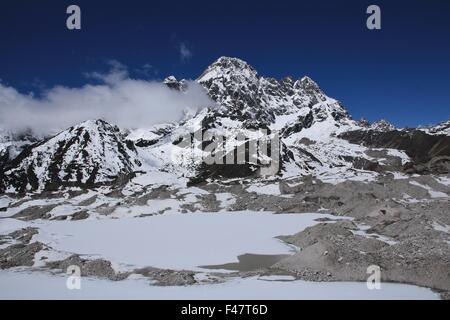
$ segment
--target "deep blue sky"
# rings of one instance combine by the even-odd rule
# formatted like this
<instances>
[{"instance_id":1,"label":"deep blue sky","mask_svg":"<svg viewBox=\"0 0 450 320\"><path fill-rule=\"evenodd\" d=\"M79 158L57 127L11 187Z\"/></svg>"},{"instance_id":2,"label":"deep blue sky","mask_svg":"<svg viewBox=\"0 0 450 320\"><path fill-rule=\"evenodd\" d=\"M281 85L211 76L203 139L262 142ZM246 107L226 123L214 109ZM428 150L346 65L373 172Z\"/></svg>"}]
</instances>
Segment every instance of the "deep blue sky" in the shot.
<instances>
[{"instance_id":1,"label":"deep blue sky","mask_svg":"<svg viewBox=\"0 0 450 320\"><path fill-rule=\"evenodd\" d=\"M327 94L342 101L355 118L365 117L372 121L385 117L399 126L412 126L439 122L450 118L450 0L393 0L304 1L300 0L182 1L129 0L125 1L45 0L2 0L0 4L0 77L3 83L14 87L24 93L40 91L55 85L80 86L88 82L83 73L108 69L106 61L114 58L129 67L133 77L146 79L161 78L171 74L181 78L196 78L209 64L222 55L238 57L247 61L263 75L279 78L288 75L298 78L306 74L313 78ZM82 12L82 31L70 31L66 29L66 7L71 4L80 5ZM371 4L378 4L382 11L382 31L369 31L366 27L366 7ZM182 43L192 52L191 58L181 61L179 49ZM141 72L144 64L154 66L147 73Z\"/></svg>"}]
</instances>

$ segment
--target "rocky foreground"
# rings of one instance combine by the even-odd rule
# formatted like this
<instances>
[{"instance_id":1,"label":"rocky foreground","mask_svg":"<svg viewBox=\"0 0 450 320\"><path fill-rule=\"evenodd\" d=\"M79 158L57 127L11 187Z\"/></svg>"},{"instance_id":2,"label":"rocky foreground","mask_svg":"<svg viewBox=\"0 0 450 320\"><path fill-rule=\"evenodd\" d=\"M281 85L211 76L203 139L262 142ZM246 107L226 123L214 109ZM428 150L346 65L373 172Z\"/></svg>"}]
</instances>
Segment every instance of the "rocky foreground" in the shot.
<instances>
[{"instance_id":1,"label":"rocky foreground","mask_svg":"<svg viewBox=\"0 0 450 320\"><path fill-rule=\"evenodd\" d=\"M249 268L241 271L238 264L232 273L215 272L213 267L207 278L196 279L196 271L188 270L184 271L155 268L151 266L124 271L116 271L111 262L102 259L85 257L76 252L54 256L51 244L33 241L33 236L39 232L39 228L24 228L0 236L0 269L7 269L26 266L36 270L46 269L64 273L69 265L80 265L83 275L105 278L116 281L125 279L132 274L139 274L155 281L159 285L186 285L221 282L235 276L244 277L259 275L291 275L298 279L317 281L367 281L367 266L374 265L380 266L382 281L413 284L430 288L440 293L442 298L448 299L450 290L450 202L448 197L450 176L424 176L396 178L387 174L370 183L363 181L348 181L336 183L325 183L311 177L292 179L285 181L259 182L255 190L255 181L231 180L225 183L207 183L196 186L193 190L164 186L139 192L126 197L120 192L109 190L104 194L81 191L42 194L24 199L9 197L11 203L2 209L2 217L9 216L20 221L32 221L38 219L61 220L76 220L94 218L121 218L125 209L126 215L137 218L177 211L186 213L196 211L238 211L243 209L272 211L280 214L318 212L332 214L336 219L324 218L318 224L293 235L280 235L279 239L298 248L294 255L280 256L271 261L256 262ZM154 206L146 206L154 202L165 203L156 210ZM59 212L64 208L66 215Z\"/></svg>"}]
</instances>

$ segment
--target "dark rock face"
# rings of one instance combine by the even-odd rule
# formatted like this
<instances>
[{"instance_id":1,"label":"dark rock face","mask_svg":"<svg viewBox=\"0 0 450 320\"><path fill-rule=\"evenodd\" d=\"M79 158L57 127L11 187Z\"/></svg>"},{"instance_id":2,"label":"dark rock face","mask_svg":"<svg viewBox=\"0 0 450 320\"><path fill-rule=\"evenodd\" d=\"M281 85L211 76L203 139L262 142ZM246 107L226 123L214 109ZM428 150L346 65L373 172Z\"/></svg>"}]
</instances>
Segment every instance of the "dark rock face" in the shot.
<instances>
[{"instance_id":1,"label":"dark rock face","mask_svg":"<svg viewBox=\"0 0 450 320\"><path fill-rule=\"evenodd\" d=\"M255 154L251 154L250 145L251 142L248 140L237 147L225 154L220 161L215 161L214 158L210 159L201 163L197 170L197 174L189 181L189 185L193 185L205 182L208 179L214 179L245 178L258 177L261 173L261 169L272 165L276 165L279 171L285 162L292 160L292 156L288 148L283 144L275 150L272 151L272 146L268 143L267 150L267 156L276 159L277 163L264 163L263 158L264 156L259 153ZM210 147L210 144L214 144L214 141L205 141L197 145L203 150ZM242 148L244 160L238 161L238 149ZM272 154L272 152L277 152L277 154ZM257 145L259 143L252 141Z\"/></svg>"},{"instance_id":2,"label":"dark rock face","mask_svg":"<svg viewBox=\"0 0 450 320\"><path fill-rule=\"evenodd\" d=\"M221 164L215 164L209 165L202 163L198 170L198 174L188 182L188 186L191 186L203 183L208 179L233 178L239 178L246 177L248 178L257 176L258 165L248 163L242 164L235 164L231 165Z\"/></svg>"},{"instance_id":3,"label":"dark rock face","mask_svg":"<svg viewBox=\"0 0 450 320\"><path fill-rule=\"evenodd\" d=\"M156 144L160 140L148 140L140 139L134 143L138 147L142 148L149 147Z\"/></svg>"},{"instance_id":4,"label":"dark rock face","mask_svg":"<svg viewBox=\"0 0 450 320\"><path fill-rule=\"evenodd\" d=\"M410 130L398 131L398 130L383 132L370 130L366 131L361 130L357 131L346 132L340 135L341 138L355 144L361 144L369 147L380 148L389 148L403 150L411 158L412 162L406 165L404 170L409 173L424 173L428 172L445 173L449 172L450 156L450 137L442 135L431 135L419 130Z\"/></svg>"},{"instance_id":5,"label":"dark rock face","mask_svg":"<svg viewBox=\"0 0 450 320\"><path fill-rule=\"evenodd\" d=\"M352 163L353 164L353 168L357 169L370 171L381 172L383 171L383 167L379 164L376 162L371 161L361 157L352 157L344 156L343 158L347 161Z\"/></svg>"},{"instance_id":6,"label":"dark rock face","mask_svg":"<svg viewBox=\"0 0 450 320\"><path fill-rule=\"evenodd\" d=\"M314 121L314 117L312 111L311 111L305 116L299 116L298 118L298 122L291 126L285 128L282 133L282 137L287 137L294 133L297 133L304 129L310 128L312 125Z\"/></svg>"},{"instance_id":7,"label":"dark rock face","mask_svg":"<svg viewBox=\"0 0 450 320\"><path fill-rule=\"evenodd\" d=\"M0 170L1 172L3 167L4 168L11 159L10 158L9 152L7 148L5 149L0 151Z\"/></svg>"}]
</instances>

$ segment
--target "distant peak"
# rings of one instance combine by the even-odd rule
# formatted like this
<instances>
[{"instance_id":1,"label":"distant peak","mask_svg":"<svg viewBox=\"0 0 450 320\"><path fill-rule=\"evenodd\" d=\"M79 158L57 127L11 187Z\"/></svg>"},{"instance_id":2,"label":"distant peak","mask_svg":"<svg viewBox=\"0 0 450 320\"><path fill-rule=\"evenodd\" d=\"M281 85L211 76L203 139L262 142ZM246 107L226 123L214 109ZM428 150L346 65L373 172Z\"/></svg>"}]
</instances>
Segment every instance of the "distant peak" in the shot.
<instances>
[{"instance_id":1,"label":"distant peak","mask_svg":"<svg viewBox=\"0 0 450 320\"><path fill-rule=\"evenodd\" d=\"M165 85L171 89L177 90L180 91L185 91L187 88L187 84L185 79L179 80L178 81L176 77L172 75L172 76L167 77L163 82Z\"/></svg>"},{"instance_id":2,"label":"distant peak","mask_svg":"<svg viewBox=\"0 0 450 320\"><path fill-rule=\"evenodd\" d=\"M388 121L384 119L382 119L374 123L370 126L370 129L380 131L386 132L388 131L392 131L396 129L396 127Z\"/></svg>"},{"instance_id":3,"label":"distant peak","mask_svg":"<svg viewBox=\"0 0 450 320\"><path fill-rule=\"evenodd\" d=\"M362 118L358 121L358 125L359 125L366 128L370 127L370 123L366 118Z\"/></svg>"},{"instance_id":4,"label":"distant peak","mask_svg":"<svg viewBox=\"0 0 450 320\"><path fill-rule=\"evenodd\" d=\"M163 83L168 84L166 83L171 83L178 82L178 81L175 76L172 75L164 79Z\"/></svg>"}]
</instances>

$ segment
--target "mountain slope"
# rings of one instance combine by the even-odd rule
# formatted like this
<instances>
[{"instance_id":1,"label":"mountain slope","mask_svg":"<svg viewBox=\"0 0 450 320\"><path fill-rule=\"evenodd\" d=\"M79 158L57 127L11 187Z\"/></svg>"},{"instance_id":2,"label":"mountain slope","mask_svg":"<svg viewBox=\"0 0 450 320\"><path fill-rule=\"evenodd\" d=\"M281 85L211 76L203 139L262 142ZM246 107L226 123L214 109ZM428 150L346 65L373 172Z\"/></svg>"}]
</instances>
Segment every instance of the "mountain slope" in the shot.
<instances>
[{"instance_id":1,"label":"mountain slope","mask_svg":"<svg viewBox=\"0 0 450 320\"><path fill-rule=\"evenodd\" d=\"M354 144L375 148L388 148L402 150L408 155L411 161L403 168L405 172L412 173L446 173L450 172L450 137L443 135L430 135L420 130L409 129L411 130L393 130L389 131L361 130L346 132L339 136Z\"/></svg>"},{"instance_id":2,"label":"mountain slope","mask_svg":"<svg viewBox=\"0 0 450 320\"><path fill-rule=\"evenodd\" d=\"M301 175L323 175L349 177L364 174L372 175L367 169L380 168L375 157L367 155L369 148L363 145L356 145L338 137L344 132L360 130L388 131L394 128L386 121L381 121L370 126L354 121L343 106L336 100L327 96L313 80L306 76L297 80L289 78L278 80L261 76L252 66L237 58L221 57L207 68L197 80L216 103L216 107L202 110L192 117L184 120L174 126L164 139L151 141L143 151L158 162L163 169L201 182L208 178L251 177L260 177L263 167L264 155L258 153L252 158L248 151L250 142L263 137L268 141L279 135L279 169L275 173L285 178ZM222 163L205 164L202 160L205 156L205 145L216 140L221 136L227 143L224 148L216 146L216 150L229 154L236 151L241 146L246 149L245 163L240 165L227 163L225 157ZM182 90L183 82L170 77L165 80L166 85L175 90ZM195 138L197 132L209 132L215 137L202 141ZM176 142L187 136L195 139L190 143L182 147ZM401 152L387 151L395 153L401 163L408 162L408 156ZM239 134L246 142L238 141ZM170 154L172 157L160 156Z\"/></svg>"},{"instance_id":3,"label":"mountain slope","mask_svg":"<svg viewBox=\"0 0 450 320\"><path fill-rule=\"evenodd\" d=\"M10 191L16 190L20 192L42 190L53 190L63 186L74 186L89 187L104 183L112 182L121 176L131 174L140 164L133 144L124 142L121 137L118 129L101 120L90 120L66 130L53 137L28 147L17 157L5 166L0 185L3 189Z\"/></svg>"},{"instance_id":4,"label":"mountain slope","mask_svg":"<svg viewBox=\"0 0 450 320\"><path fill-rule=\"evenodd\" d=\"M209 96L217 103L218 107L201 111L193 118L180 124L174 133L181 132L210 131L219 136L223 136L226 141L234 141L236 136L240 134L251 141L262 134L261 130L267 130L266 136L269 140L277 134L281 137L280 146L280 174L287 176L311 173L314 168L323 166L322 162L308 150L309 146L300 147L298 141L305 137L315 141L329 141L330 136L348 130L356 130L360 127L350 116L343 106L336 100L327 96L312 79L306 76L297 80L286 78L279 80L260 76L256 70L245 62L237 58L221 57L207 68L197 80L206 90ZM233 172L240 172L253 175L253 171L248 168L235 170L229 164L224 171L222 166L215 165L206 171L215 172L221 172L222 177L225 171ZM174 79L170 78L170 87L176 88L181 86L174 83ZM261 162L262 158L258 154L255 162ZM327 157L318 155L327 162ZM247 165L252 165L247 158ZM332 148L328 152L334 153ZM239 143L233 144L236 148ZM227 152L231 151L230 147Z\"/></svg>"}]
</instances>

